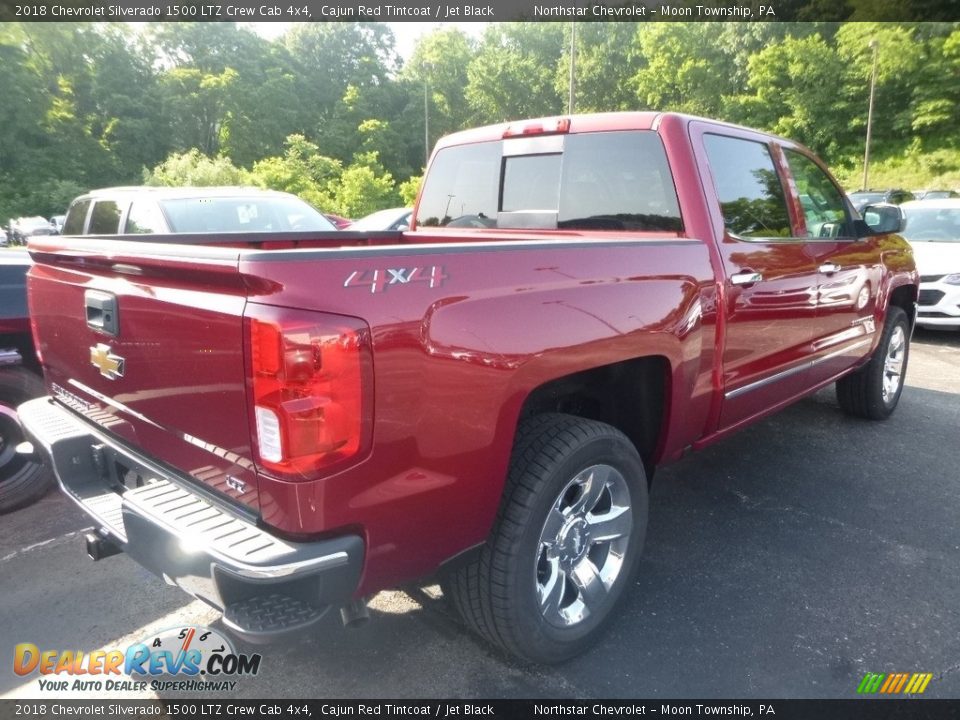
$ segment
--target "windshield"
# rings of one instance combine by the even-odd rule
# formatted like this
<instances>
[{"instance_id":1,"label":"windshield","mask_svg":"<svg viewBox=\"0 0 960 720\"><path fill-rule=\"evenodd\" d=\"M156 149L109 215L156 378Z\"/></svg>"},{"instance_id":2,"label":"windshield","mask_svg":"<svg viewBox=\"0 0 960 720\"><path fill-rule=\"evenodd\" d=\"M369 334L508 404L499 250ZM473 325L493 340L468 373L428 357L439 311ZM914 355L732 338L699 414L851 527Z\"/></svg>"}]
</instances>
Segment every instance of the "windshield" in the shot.
<instances>
[{"instance_id":1,"label":"windshield","mask_svg":"<svg viewBox=\"0 0 960 720\"><path fill-rule=\"evenodd\" d=\"M850 199L856 203L879 202L883 200L885 194L876 192L854 192L849 195Z\"/></svg>"},{"instance_id":2,"label":"windshield","mask_svg":"<svg viewBox=\"0 0 960 720\"><path fill-rule=\"evenodd\" d=\"M391 229L394 224L400 220L404 220L404 224L409 222L410 209L389 209L376 212L352 223L348 230L371 231Z\"/></svg>"},{"instance_id":3,"label":"windshield","mask_svg":"<svg viewBox=\"0 0 960 720\"><path fill-rule=\"evenodd\" d=\"M277 196L251 197L203 197L160 200L173 233L244 232L293 231L331 231L337 229L321 213L305 202L295 197Z\"/></svg>"},{"instance_id":4,"label":"windshield","mask_svg":"<svg viewBox=\"0 0 960 720\"><path fill-rule=\"evenodd\" d=\"M933 208L902 206L906 219L906 226L902 234L908 241L919 242L927 241L932 242L953 242L960 243L960 207L942 208Z\"/></svg>"}]
</instances>

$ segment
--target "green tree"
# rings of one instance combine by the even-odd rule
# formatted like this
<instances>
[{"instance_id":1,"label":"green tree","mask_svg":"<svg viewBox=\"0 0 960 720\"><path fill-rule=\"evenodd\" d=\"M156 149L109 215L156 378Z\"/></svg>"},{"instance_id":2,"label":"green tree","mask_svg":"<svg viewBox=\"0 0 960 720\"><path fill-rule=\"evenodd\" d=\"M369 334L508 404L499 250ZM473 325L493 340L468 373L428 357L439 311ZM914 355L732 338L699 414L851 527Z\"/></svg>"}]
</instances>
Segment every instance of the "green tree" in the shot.
<instances>
[{"instance_id":1,"label":"green tree","mask_svg":"<svg viewBox=\"0 0 960 720\"><path fill-rule=\"evenodd\" d=\"M638 33L639 50L645 64L631 77L640 109L666 110L716 117L722 116L724 98L735 93L738 89L733 79L736 74L736 66L732 57L724 53L720 44L716 42L716 26L712 23L648 23L640 26Z\"/></svg>"},{"instance_id":2,"label":"green tree","mask_svg":"<svg viewBox=\"0 0 960 720\"><path fill-rule=\"evenodd\" d=\"M819 34L802 38L788 37L752 55L748 64L748 92L730 100L735 107L737 116L744 122L804 142L826 157L837 157L856 140L856 131L851 129L850 117L853 111L843 91L848 77L847 64Z\"/></svg>"},{"instance_id":3,"label":"green tree","mask_svg":"<svg viewBox=\"0 0 960 720\"><path fill-rule=\"evenodd\" d=\"M419 111L412 114L419 119L421 136L423 132L423 92L427 92L431 140L475 124L475 112L464 100L464 89L469 81L467 69L477 52L475 42L460 30L452 27L442 27L424 36L417 42L412 55L404 67L401 76L410 83L411 103Z\"/></svg>"},{"instance_id":4,"label":"green tree","mask_svg":"<svg viewBox=\"0 0 960 720\"><path fill-rule=\"evenodd\" d=\"M958 145L958 138L955 131L960 125L960 30L954 30L948 35L931 38L927 43L925 63L920 71L923 82L917 83L913 89L911 129L915 132L934 138L944 138L949 144Z\"/></svg>"},{"instance_id":5,"label":"green tree","mask_svg":"<svg viewBox=\"0 0 960 720\"><path fill-rule=\"evenodd\" d=\"M837 54L846 69L847 79L840 87L846 87L849 113L847 121L864 138L873 59L872 40L877 43L877 78L873 124L873 135L880 147L890 140L901 146L911 133L914 110L911 102L913 89L924 75L925 53L924 43L917 39L914 26L882 23L845 23L836 34Z\"/></svg>"},{"instance_id":6,"label":"green tree","mask_svg":"<svg viewBox=\"0 0 960 720\"><path fill-rule=\"evenodd\" d=\"M402 204L407 207L412 206L415 202L418 194L422 185L423 175L411 177L398 185L397 189Z\"/></svg>"},{"instance_id":7,"label":"green tree","mask_svg":"<svg viewBox=\"0 0 960 720\"><path fill-rule=\"evenodd\" d=\"M502 23L492 25L485 31L476 55L467 68L468 83L465 92L467 101L476 114L478 122L489 123L562 113L564 102L555 85L555 77L563 49L563 26L559 23Z\"/></svg>"},{"instance_id":8,"label":"green tree","mask_svg":"<svg viewBox=\"0 0 960 720\"><path fill-rule=\"evenodd\" d=\"M248 180L257 186L296 194L320 209L331 212L334 206L331 188L335 187L343 171L341 162L320 154L319 148L301 135L291 135L286 140L286 151L284 155L266 158L255 163L248 176Z\"/></svg>"},{"instance_id":9,"label":"green tree","mask_svg":"<svg viewBox=\"0 0 960 720\"><path fill-rule=\"evenodd\" d=\"M644 65L644 59L640 51L638 39L638 25L631 23L577 23L577 44L575 62L575 112L599 112L637 109L637 99L631 80ZM564 28L563 52L555 74L555 90L563 99L569 96L569 55L571 28L569 22Z\"/></svg>"},{"instance_id":10,"label":"green tree","mask_svg":"<svg viewBox=\"0 0 960 720\"><path fill-rule=\"evenodd\" d=\"M174 153L150 171L144 171L143 183L147 185L162 186L232 186L244 184L246 179L243 171L235 167L229 159L224 157L210 158L194 148L184 153Z\"/></svg>"},{"instance_id":11,"label":"green tree","mask_svg":"<svg viewBox=\"0 0 960 720\"><path fill-rule=\"evenodd\" d=\"M394 206L400 203L393 178L380 164L375 153L364 153L358 155L354 162L345 169L333 189L333 212L346 217L359 218L376 211Z\"/></svg>"}]
</instances>

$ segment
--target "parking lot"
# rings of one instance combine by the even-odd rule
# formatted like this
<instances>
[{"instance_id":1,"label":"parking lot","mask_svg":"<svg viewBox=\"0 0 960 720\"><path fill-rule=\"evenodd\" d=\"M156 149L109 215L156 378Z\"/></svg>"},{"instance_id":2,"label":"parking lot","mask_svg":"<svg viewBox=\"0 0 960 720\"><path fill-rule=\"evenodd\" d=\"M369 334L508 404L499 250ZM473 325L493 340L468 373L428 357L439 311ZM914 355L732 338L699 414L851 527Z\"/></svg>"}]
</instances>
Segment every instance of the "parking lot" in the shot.
<instances>
[{"instance_id":1,"label":"parking lot","mask_svg":"<svg viewBox=\"0 0 960 720\"><path fill-rule=\"evenodd\" d=\"M332 613L317 633L287 643L242 649L264 654L259 675L239 680L234 697L362 698L628 698L739 697L853 698L865 672L932 672L926 697L960 697L960 334L917 331L905 391L897 412L885 423L858 422L839 413L832 388L658 473L652 493L650 526L640 575L613 630L589 653L558 668L517 665L470 636L450 616L437 590L382 593L371 602L371 622L359 629L345 629ZM5 697L42 697L35 675L26 681L10 672L14 644L29 641L42 649L122 649L160 629L189 624L217 624L214 612L120 556L94 564L85 557L80 536L85 521L62 496L54 492L36 505L0 519L0 625L6 633L0 646L0 692Z\"/></svg>"}]
</instances>

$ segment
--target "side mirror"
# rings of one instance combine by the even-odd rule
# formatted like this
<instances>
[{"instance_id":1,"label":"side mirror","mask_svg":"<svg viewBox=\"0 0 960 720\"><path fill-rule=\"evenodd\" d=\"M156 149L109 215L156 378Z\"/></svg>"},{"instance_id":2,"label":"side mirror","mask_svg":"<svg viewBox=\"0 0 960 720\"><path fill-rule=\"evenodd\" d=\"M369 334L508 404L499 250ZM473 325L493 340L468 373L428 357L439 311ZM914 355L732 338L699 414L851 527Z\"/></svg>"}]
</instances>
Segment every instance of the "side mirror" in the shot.
<instances>
[{"instance_id":1,"label":"side mirror","mask_svg":"<svg viewBox=\"0 0 960 720\"><path fill-rule=\"evenodd\" d=\"M879 234L899 233L903 231L906 221L900 206L888 204L877 204L875 205L867 205L862 212L862 216L865 223L874 233Z\"/></svg>"},{"instance_id":2,"label":"side mirror","mask_svg":"<svg viewBox=\"0 0 960 720\"><path fill-rule=\"evenodd\" d=\"M404 224L399 225L396 230L402 231L406 231L410 229L409 224L404 223Z\"/></svg>"}]
</instances>

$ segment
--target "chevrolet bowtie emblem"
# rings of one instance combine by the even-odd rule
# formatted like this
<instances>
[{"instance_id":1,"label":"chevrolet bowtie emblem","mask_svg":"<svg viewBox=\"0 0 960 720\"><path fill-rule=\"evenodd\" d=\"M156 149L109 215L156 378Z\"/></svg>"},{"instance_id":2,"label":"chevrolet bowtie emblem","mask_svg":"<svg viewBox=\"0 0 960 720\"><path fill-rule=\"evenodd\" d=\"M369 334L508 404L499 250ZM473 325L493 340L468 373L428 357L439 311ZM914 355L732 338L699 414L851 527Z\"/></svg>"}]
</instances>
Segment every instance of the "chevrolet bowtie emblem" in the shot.
<instances>
[{"instance_id":1,"label":"chevrolet bowtie emblem","mask_svg":"<svg viewBox=\"0 0 960 720\"><path fill-rule=\"evenodd\" d=\"M111 349L108 345L102 343L90 348L90 361L92 365L98 369L101 375L111 380L124 376L124 358L112 354Z\"/></svg>"}]
</instances>

